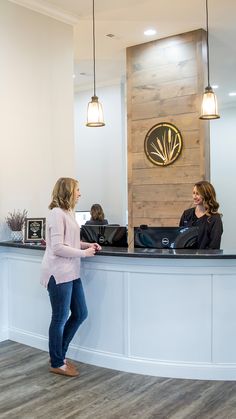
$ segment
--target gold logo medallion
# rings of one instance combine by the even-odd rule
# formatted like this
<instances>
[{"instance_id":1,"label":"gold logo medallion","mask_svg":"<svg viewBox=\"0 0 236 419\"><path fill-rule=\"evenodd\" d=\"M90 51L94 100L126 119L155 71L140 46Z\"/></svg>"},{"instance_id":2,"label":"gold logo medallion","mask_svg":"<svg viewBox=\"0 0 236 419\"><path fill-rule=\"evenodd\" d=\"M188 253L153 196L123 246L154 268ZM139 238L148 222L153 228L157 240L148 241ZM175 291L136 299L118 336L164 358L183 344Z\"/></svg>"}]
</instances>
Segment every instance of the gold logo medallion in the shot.
<instances>
[{"instance_id":1,"label":"gold logo medallion","mask_svg":"<svg viewBox=\"0 0 236 419\"><path fill-rule=\"evenodd\" d=\"M145 138L144 145L144 150L147 157L153 164L162 166L166 166L172 164L179 156L182 150L183 144L182 136L180 132L177 127L169 123L164 122L156 125L151 128L148 132Z\"/></svg>"}]
</instances>

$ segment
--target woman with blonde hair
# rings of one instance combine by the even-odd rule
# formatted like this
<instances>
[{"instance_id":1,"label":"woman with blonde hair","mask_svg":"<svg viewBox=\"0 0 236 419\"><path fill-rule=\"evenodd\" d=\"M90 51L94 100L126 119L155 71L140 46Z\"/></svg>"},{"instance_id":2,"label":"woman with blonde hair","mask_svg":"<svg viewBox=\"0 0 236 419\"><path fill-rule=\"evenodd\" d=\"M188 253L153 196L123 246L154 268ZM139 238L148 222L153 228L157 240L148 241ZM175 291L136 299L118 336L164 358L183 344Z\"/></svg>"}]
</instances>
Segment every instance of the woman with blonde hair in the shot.
<instances>
[{"instance_id":1,"label":"woman with blonde hair","mask_svg":"<svg viewBox=\"0 0 236 419\"><path fill-rule=\"evenodd\" d=\"M49 330L49 350L51 367L49 372L73 377L79 375L78 371L73 364L66 360L66 352L71 341L82 322L87 318L87 309L82 284L80 277L80 259L83 257L92 257L101 247L96 243L90 243L80 242L80 228L75 219L73 210L81 195L78 181L74 179L64 177L58 179L53 189L51 202L49 206L50 211L47 219L46 240L46 248L42 263L41 282L48 290L52 311L52 315Z\"/></svg>"},{"instance_id":2,"label":"woman with blonde hair","mask_svg":"<svg viewBox=\"0 0 236 419\"><path fill-rule=\"evenodd\" d=\"M220 249L221 237L223 232L222 217L218 210L219 208L219 204L216 199L216 193L212 184L207 181L198 181L193 188L193 197L194 207L186 210L181 217L179 225L182 226L198 226L198 249Z\"/></svg>"}]
</instances>

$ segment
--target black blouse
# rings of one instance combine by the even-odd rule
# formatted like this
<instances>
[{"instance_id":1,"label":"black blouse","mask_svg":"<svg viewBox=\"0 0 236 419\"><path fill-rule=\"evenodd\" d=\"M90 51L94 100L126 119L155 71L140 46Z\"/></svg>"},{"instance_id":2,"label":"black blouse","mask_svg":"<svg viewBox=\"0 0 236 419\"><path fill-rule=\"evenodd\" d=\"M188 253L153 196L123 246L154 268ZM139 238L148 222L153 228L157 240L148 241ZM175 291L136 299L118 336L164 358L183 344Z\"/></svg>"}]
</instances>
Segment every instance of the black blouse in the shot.
<instances>
[{"instance_id":1,"label":"black blouse","mask_svg":"<svg viewBox=\"0 0 236 419\"><path fill-rule=\"evenodd\" d=\"M210 216L206 215L206 214L199 218L195 215L195 208L191 208L184 211L181 217L179 225L181 226L196 226L199 228L198 235L198 249L220 249L221 238L223 231L223 226L220 214L214 214Z\"/></svg>"},{"instance_id":2,"label":"black blouse","mask_svg":"<svg viewBox=\"0 0 236 419\"><path fill-rule=\"evenodd\" d=\"M85 222L85 225L107 225L108 223L107 219L105 219L101 221L99 220L89 220Z\"/></svg>"}]
</instances>

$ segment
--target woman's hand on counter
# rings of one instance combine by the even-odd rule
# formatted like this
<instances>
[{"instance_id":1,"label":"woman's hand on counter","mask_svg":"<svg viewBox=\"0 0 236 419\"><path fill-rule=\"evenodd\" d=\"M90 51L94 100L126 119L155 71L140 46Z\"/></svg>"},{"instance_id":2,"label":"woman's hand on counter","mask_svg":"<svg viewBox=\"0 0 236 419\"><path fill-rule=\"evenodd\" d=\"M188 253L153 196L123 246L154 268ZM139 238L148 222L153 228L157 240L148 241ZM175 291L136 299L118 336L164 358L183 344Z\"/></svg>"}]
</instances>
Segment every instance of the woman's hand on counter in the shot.
<instances>
[{"instance_id":1,"label":"woman's hand on counter","mask_svg":"<svg viewBox=\"0 0 236 419\"><path fill-rule=\"evenodd\" d=\"M89 245L90 249L91 247L95 249L95 252L99 251L103 248L97 243L90 243Z\"/></svg>"},{"instance_id":2,"label":"woman's hand on counter","mask_svg":"<svg viewBox=\"0 0 236 419\"><path fill-rule=\"evenodd\" d=\"M87 249L84 250L86 258L87 257L91 257L95 255L100 249L101 251L101 246L99 244L95 243L90 243L87 248Z\"/></svg>"}]
</instances>

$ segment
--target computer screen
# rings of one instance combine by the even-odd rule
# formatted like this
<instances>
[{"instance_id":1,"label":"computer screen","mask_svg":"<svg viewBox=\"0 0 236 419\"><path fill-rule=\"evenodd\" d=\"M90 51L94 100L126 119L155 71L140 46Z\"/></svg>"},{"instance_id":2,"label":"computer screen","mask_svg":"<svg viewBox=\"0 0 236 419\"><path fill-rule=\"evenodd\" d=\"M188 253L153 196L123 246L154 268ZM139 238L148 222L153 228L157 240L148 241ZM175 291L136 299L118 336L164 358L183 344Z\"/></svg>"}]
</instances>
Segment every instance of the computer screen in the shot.
<instances>
[{"instance_id":1,"label":"computer screen","mask_svg":"<svg viewBox=\"0 0 236 419\"><path fill-rule=\"evenodd\" d=\"M80 226L84 225L86 221L90 220L91 216L90 211L76 211L75 214L75 218L76 220Z\"/></svg>"},{"instance_id":2,"label":"computer screen","mask_svg":"<svg viewBox=\"0 0 236 419\"><path fill-rule=\"evenodd\" d=\"M151 248L155 248L159 249L168 248L178 249L185 248L197 248L198 238L198 227L155 227L141 226L139 227L134 227L134 247Z\"/></svg>"},{"instance_id":3,"label":"computer screen","mask_svg":"<svg viewBox=\"0 0 236 419\"><path fill-rule=\"evenodd\" d=\"M102 246L123 247L128 247L127 238L127 228L123 226L102 225L83 225L81 228L81 240L87 242L91 243L96 242Z\"/></svg>"}]
</instances>

